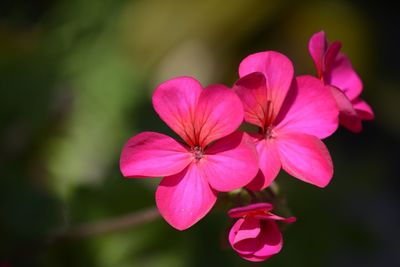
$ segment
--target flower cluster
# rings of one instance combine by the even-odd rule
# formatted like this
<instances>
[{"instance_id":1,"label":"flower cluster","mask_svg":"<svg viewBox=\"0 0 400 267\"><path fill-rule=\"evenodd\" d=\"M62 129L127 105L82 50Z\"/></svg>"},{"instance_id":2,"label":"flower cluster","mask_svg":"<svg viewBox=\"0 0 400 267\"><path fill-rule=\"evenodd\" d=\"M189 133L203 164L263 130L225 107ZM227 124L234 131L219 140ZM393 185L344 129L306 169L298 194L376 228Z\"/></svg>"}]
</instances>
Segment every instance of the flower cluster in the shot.
<instances>
[{"instance_id":1,"label":"flower cluster","mask_svg":"<svg viewBox=\"0 0 400 267\"><path fill-rule=\"evenodd\" d=\"M359 98L363 86L346 55L340 52L340 42L328 43L323 31L312 35L309 44L309 51L317 69L317 77L306 75L295 77L292 62L283 54L271 50L250 55L241 62L239 68L239 78L231 88L220 84L203 87L196 79L189 77L179 77L164 82L156 88L152 97L153 106L158 115L182 140L176 140L164 134L153 132L143 132L131 138L124 146L120 160L121 173L127 178L163 177L156 191L156 204L162 216L170 225L179 230L186 230L204 217L215 204L219 192L228 192L242 188L250 192L258 192L268 188L282 169L290 175L307 183L320 187L327 187L333 175L333 165L328 149L321 140L333 134L340 124L354 132L361 131L361 121L373 119L374 115L367 103ZM276 221L289 223L295 221L293 217L286 219L271 213L272 204L261 202L229 210L229 217L238 219L229 233L229 241L232 247L242 258L252 261L262 261L279 252L282 246L282 236ZM238 129L244 121L259 128L257 132L243 132Z\"/></svg>"}]
</instances>

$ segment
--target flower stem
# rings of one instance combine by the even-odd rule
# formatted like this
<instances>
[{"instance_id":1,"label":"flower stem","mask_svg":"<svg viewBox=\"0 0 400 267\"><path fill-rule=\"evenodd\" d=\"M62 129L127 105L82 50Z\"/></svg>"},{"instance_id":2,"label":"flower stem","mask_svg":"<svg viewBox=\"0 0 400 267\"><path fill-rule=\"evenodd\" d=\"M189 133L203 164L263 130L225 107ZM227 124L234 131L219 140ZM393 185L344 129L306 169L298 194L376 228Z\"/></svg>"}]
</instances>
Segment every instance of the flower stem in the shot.
<instances>
[{"instance_id":1,"label":"flower stem","mask_svg":"<svg viewBox=\"0 0 400 267\"><path fill-rule=\"evenodd\" d=\"M161 217L156 207L152 207L146 209L129 214L114 218L106 219L105 220L87 223L56 232L50 240L50 242L55 240L64 239L75 239L84 238L96 235L103 234L135 227L155 220Z\"/></svg>"}]
</instances>

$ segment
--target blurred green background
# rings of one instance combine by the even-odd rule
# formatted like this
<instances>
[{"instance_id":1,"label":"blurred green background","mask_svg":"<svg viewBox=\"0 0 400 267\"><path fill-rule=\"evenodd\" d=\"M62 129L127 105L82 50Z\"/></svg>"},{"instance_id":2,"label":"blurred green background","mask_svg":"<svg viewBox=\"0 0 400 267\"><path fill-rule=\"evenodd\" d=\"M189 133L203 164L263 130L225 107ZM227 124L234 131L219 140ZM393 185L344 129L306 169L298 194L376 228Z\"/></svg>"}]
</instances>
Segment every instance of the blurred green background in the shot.
<instances>
[{"instance_id":1,"label":"blurred green background","mask_svg":"<svg viewBox=\"0 0 400 267\"><path fill-rule=\"evenodd\" d=\"M128 214L154 205L154 194L158 179L122 179L118 165L120 150L129 137L143 130L171 133L154 112L151 105L151 93L157 84L175 76L188 75L196 77L205 85L216 83L231 85L236 80L239 61L250 53L266 50L278 50L293 59L297 74L315 73L307 49L307 42L312 33L324 29L331 41L339 39L365 84L363 96L374 108L377 120L366 123L362 134L352 134L342 129L326 141L335 163L335 175L330 185L322 190L281 174L278 181L290 208L299 220L284 232L285 243L282 252L260 266L400 266L399 160L400 116L398 105L400 99L398 14L388 1L366 3L362 1L276 1L254 0L241 1L117 0L1 0L0 8L0 266L97 266L101 267L154 266L254 266L235 255L226 242L229 221L223 211L213 212L189 230L182 232L176 231L161 219L128 229L76 239L50 240L51 233L87 222L95 222Z\"/></svg>"}]
</instances>

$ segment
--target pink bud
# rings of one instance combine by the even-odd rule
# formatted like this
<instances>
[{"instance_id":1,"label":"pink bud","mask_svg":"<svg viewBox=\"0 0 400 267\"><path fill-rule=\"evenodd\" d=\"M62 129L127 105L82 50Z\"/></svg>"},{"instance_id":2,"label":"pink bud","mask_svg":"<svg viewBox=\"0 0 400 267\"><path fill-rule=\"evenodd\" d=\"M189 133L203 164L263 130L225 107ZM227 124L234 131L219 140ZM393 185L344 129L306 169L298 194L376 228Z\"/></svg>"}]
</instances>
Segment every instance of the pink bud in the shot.
<instances>
[{"instance_id":1,"label":"pink bud","mask_svg":"<svg viewBox=\"0 0 400 267\"><path fill-rule=\"evenodd\" d=\"M279 221L290 223L294 222L296 219L295 217L285 218L281 217L269 212L274 207L268 203L258 203L242 207L231 209L228 213L229 216L233 218L239 218L230 230L229 237L229 241L233 249L244 259L256 262L265 260L280 252L283 242L282 235L276 222Z\"/></svg>"}]
</instances>

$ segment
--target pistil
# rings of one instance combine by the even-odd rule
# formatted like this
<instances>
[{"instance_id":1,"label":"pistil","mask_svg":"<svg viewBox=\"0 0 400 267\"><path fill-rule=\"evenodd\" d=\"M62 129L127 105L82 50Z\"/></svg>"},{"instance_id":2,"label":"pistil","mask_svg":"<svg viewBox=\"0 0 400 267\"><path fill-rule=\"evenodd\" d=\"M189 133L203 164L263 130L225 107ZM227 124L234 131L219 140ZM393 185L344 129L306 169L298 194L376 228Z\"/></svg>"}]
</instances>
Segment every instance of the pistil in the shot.
<instances>
[{"instance_id":1,"label":"pistil","mask_svg":"<svg viewBox=\"0 0 400 267\"><path fill-rule=\"evenodd\" d=\"M192 148L191 151L192 152L194 157L197 160L195 161L199 161L202 157L203 159L203 151L201 147L197 146L196 146Z\"/></svg>"}]
</instances>

